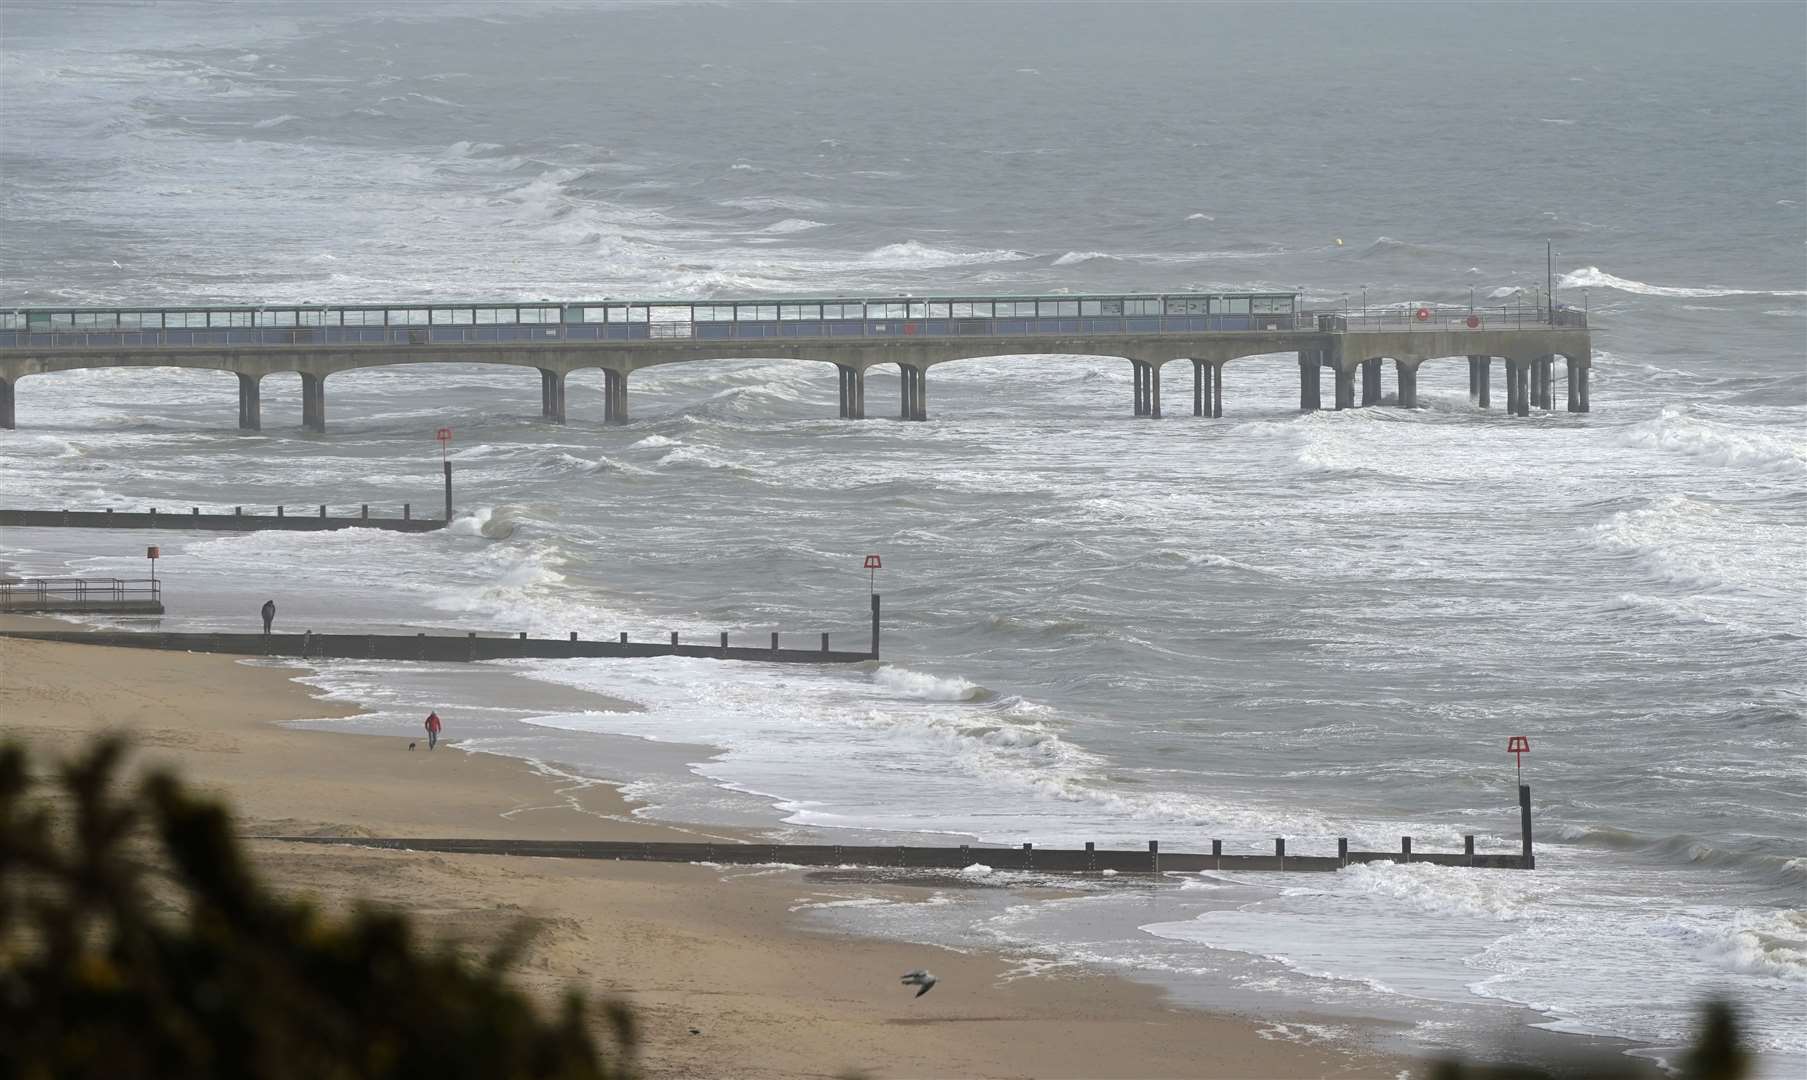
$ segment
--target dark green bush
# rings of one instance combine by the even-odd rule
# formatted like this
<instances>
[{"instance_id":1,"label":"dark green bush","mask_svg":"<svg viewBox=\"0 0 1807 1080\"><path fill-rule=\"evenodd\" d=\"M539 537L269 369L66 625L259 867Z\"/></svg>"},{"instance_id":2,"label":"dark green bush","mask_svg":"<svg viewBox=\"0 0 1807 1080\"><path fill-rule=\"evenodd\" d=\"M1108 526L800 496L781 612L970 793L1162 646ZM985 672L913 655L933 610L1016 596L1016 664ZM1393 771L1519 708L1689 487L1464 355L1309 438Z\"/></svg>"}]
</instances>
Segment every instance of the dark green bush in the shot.
<instances>
[{"instance_id":1,"label":"dark green bush","mask_svg":"<svg viewBox=\"0 0 1807 1080\"><path fill-rule=\"evenodd\" d=\"M611 1078L631 1076L635 1031L624 1007L606 1007L611 1054L599 1053L585 1000L573 991L550 1014L504 976L528 937L519 931L479 963L450 946L428 947L417 941L406 915L370 908L333 919L261 885L235 840L228 813L163 773L152 773L125 795L116 790L123 745L107 739L62 769L56 786L34 779L22 747L0 747L0 1075L24 1078L258 1077L279 1080L398 1077L467 1078Z\"/></svg>"}]
</instances>

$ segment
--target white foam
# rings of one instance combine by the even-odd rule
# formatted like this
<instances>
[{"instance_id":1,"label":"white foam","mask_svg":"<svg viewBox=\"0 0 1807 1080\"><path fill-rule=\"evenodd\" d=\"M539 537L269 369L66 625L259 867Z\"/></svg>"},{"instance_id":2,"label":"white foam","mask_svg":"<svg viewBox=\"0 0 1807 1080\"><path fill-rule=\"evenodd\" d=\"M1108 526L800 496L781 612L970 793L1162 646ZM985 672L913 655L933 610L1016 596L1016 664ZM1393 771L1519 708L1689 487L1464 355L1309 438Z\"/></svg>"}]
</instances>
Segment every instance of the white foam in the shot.
<instances>
[{"instance_id":1,"label":"white foam","mask_svg":"<svg viewBox=\"0 0 1807 1080\"><path fill-rule=\"evenodd\" d=\"M1695 298L1737 296L1769 296L1786 297L1807 296L1807 290L1742 289L1711 286L1697 287L1660 286L1621 277L1605 272L1594 266L1588 266L1564 275L1557 284L1562 289L1605 288L1642 295L1681 298Z\"/></svg>"}]
</instances>

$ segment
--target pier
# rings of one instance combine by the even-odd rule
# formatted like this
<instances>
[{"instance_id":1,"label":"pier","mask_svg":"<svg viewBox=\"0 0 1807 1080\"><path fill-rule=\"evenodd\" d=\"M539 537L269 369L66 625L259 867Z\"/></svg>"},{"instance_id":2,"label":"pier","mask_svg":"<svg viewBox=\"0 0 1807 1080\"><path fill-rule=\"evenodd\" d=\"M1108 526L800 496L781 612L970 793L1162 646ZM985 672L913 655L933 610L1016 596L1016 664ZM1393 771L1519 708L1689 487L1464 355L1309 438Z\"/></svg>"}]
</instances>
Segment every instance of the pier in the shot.
<instances>
[{"instance_id":1,"label":"pier","mask_svg":"<svg viewBox=\"0 0 1807 1080\"><path fill-rule=\"evenodd\" d=\"M779 631L770 632L769 643L733 643L727 630L708 641L683 643L675 630L661 639L633 641L626 631L611 639L581 639L575 631L564 638L533 638L524 632L507 636L469 632L463 635L295 634L123 631L64 631L0 630L0 637L102 646L306 659L336 659L447 662L470 662L507 659L637 658L675 656L764 663L827 664L861 663L879 660L881 598L875 593L870 600L870 640L857 650L831 648L831 633L790 634L788 647Z\"/></svg>"},{"instance_id":2,"label":"pier","mask_svg":"<svg viewBox=\"0 0 1807 1080\"><path fill-rule=\"evenodd\" d=\"M1427 362L1460 357L1469 362L1471 403L1491 409L1494 359L1502 361L1508 415L1554 410L1555 362L1565 363L1567 412L1590 411L1591 336L1585 312L1554 304L1487 309L1416 306L1369 315L1300 310L1296 293L1086 296L786 298L689 303L631 301L449 303L402 305L20 309L0 311L0 428L15 428L18 385L26 377L88 368L171 367L220 371L237 377L239 428L261 429L261 380L274 374L300 377L305 429L326 431L328 377L362 369L403 364L477 363L537 369L543 421L565 424L568 376L594 368L603 371L603 423L627 423L630 376L663 365L733 359L790 359L824 363L837 369L840 418L865 420L867 372L895 366L900 376L899 418L914 422L928 419L928 371L941 364L986 357L1054 354L1117 358L1132 365L1132 416L1162 418L1162 371L1176 361L1192 365L1192 414L1203 419L1224 416L1226 366L1259 357L1297 357L1302 411L1325 408L1324 373L1329 371L1329 408L1348 409L1381 404L1385 368L1391 364L1397 407L1417 408L1417 372Z\"/></svg>"},{"instance_id":3,"label":"pier","mask_svg":"<svg viewBox=\"0 0 1807 1080\"><path fill-rule=\"evenodd\" d=\"M1275 838L1273 854L1223 852L1223 840L1211 840L1209 852L1162 851L1157 841L1148 841L1146 849L1108 849L1089 842L1082 848L1039 848L1025 842L1020 848L967 845L933 847L823 844L781 844L713 842L652 842L304 836L256 836L251 839L421 852L498 855L523 857L748 865L780 865L958 871L979 864L994 870L1073 874L1137 874L1232 872L1333 872L1351 865L1378 863L1427 863L1440 866L1524 870L1535 869L1530 830L1530 788L1519 786L1522 831L1520 852L1477 852L1473 834L1465 835L1462 853L1414 851L1412 837L1402 837L1399 851L1351 851L1347 838L1337 839L1335 855L1289 855L1285 838Z\"/></svg>"}]
</instances>

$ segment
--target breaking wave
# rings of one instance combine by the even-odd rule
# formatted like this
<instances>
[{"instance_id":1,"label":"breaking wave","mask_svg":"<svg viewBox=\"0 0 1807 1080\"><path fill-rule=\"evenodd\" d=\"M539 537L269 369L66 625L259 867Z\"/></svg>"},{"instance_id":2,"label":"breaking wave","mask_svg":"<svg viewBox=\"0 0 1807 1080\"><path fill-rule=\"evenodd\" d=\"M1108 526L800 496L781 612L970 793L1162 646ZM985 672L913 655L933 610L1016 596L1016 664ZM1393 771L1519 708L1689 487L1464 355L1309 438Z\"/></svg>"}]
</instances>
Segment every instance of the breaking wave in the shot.
<instances>
[{"instance_id":1,"label":"breaking wave","mask_svg":"<svg viewBox=\"0 0 1807 1080\"><path fill-rule=\"evenodd\" d=\"M1558 287L1567 289L1590 288L1606 288L1641 295L1682 298L1697 298L1739 296L1761 296L1792 297L1807 296L1807 290L1761 290L1714 287L1694 287L1660 286L1621 277L1605 272L1593 265L1563 275Z\"/></svg>"}]
</instances>

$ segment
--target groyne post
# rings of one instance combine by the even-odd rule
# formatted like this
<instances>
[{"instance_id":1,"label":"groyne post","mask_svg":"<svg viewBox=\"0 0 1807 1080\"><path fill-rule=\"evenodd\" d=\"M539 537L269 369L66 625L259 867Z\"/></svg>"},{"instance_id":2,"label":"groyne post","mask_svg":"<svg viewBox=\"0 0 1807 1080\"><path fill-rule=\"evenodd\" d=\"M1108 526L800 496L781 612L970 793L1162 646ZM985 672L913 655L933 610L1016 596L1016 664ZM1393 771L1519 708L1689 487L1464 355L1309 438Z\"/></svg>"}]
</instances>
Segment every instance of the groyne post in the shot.
<instances>
[{"instance_id":1,"label":"groyne post","mask_svg":"<svg viewBox=\"0 0 1807 1080\"><path fill-rule=\"evenodd\" d=\"M1095 842L1089 841L1085 843L1086 861L1086 870L1092 870L1096 868L1095 847ZM963 858L966 850L963 846L962 850Z\"/></svg>"},{"instance_id":2,"label":"groyne post","mask_svg":"<svg viewBox=\"0 0 1807 1080\"><path fill-rule=\"evenodd\" d=\"M871 656L873 660L878 660L880 655L880 594L873 593L870 597L871 621Z\"/></svg>"},{"instance_id":3,"label":"groyne post","mask_svg":"<svg viewBox=\"0 0 1807 1080\"><path fill-rule=\"evenodd\" d=\"M1473 865L1475 854L1475 837L1471 834L1464 834L1464 853L1467 857L1470 865Z\"/></svg>"},{"instance_id":4,"label":"groyne post","mask_svg":"<svg viewBox=\"0 0 1807 1080\"><path fill-rule=\"evenodd\" d=\"M403 510L402 514L403 520L411 520L411 504L405 502L403 505Z\"/></svg>"},{"instance_id":5,"label":"groyne post","mask_svg":"<svg viewBox=\"0 0 1807 1080\"><path fill-rule=\"evenodd\" d=\"M1148 848L1150 863L1150 872L1159 874L1159 842L1151 839L1148 843Z\"/></svg>"},{"instance_id":6,"label":"groyne post","mask_svg":"<svg viewBox=\"0 0 1807 1080\"><path fill-rule=\"evenodd\" d=\"M821 651L825 653L830 652L830 636L828 632L821 633Z\"/></svg>"},{"instance_id":7,"label":"groyne post","mask_svg":"<svg viewBox=\"0 0 1807 1080\"><path fill-rule=\"evenodd\" d=\"M442 462L444 475L444 491L445 505L444 520L449 524L453 517L453 501L452 466L448 459ZM558 422L563 423L562 414Z\"/></svg>"},{"instance_id":8,"label":"groyne post","mask_svg":"<svg viewBox=\"0 0 1807 1080\"><path fill-rule=\"evenodd\" d=\"M1348 839L1345 837L1339 837L1338 842L1338 856L1339 866L1348 866Z\"/></svg>"},{"instance_id":9,"label":"groyne post","mask_svg":"<svg viewBox=\"0 0 1807 1080\"><path fill-rule=\"evenodd\" d=\"M1520 784L1518 790L1521 821L1522 865L1525 870L1534 869L1533 841L1531 807L1531 790L1529 785Z\"/></svg>"},{"instance_id":10,"label":"groyne post","mask_svg":"<svg viewBox=\"0 0 1807 1080\"><path fill-rule=\"evenodd\" d=\"M1401 851L1404 862L1411 863L1412 845L1412 838L1409 836L1403 836L1401 844Z\"/></svg>"}]
</instances>

